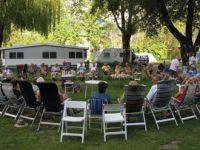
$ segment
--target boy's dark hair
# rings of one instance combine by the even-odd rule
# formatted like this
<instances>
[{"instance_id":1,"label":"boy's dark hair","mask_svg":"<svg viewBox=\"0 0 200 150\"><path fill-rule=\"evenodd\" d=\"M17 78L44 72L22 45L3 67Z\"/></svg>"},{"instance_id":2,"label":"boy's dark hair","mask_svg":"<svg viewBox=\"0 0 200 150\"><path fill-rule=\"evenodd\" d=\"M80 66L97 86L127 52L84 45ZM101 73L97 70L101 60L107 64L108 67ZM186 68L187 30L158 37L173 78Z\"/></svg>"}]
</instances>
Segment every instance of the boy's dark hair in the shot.
<instances>
[{"instance_id":1,"label":"boy's dark hair","mask_svg":"<svg viewBox=\"0 0 200 150\"><path fill-rule=\"evenodd\" d=\"M98 89L99 93L105 93L106 90L108 86L109 85L105 82L99 82L98 85Z\"/></svg>"}]
</instances>

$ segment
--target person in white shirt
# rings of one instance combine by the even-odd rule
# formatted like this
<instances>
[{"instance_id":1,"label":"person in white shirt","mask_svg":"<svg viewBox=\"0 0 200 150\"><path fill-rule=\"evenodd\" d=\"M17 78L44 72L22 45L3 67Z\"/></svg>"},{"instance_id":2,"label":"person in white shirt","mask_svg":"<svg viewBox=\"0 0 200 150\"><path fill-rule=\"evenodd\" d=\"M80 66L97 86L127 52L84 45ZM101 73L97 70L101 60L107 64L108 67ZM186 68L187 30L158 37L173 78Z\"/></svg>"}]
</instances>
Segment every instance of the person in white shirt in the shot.
<instances>
[{"instance_id":1,"label":"person in white shirt","mask_svg":"<svg viewBox=\"0 0 200 150\"><path fill-rule=\"evenodd\" d=\"M157 91L157 82L161 80L161 78L158 74L157 76L153 76L152 79L152 86L149 91L146 97L149 102L151 102L154 98L155 95Z\"/></svg>"},{"instance_id":2,"label":"person in white shirt","mask_svg":"<svg viewBox=\"0 0 200 150\"><path fill-rule=\"evenodd\" d=\"M170 71L170 73L172 77L176 77L177 75L178 68L179 66L179 62L178 57L174 57L176 58L172 59L171 64L169 69Z\"/></svg>"},{"instance_id":3,"label":"person in white shirt","mask_svg":"<svg viewBox=\"0 0 200 150\"><path fill-rule=\"evenodd\" d=\"M195 66L196 64L196 58L195 58L193 53L190 53L189 60L189 66Z\"/></svg>"}]
</instances>

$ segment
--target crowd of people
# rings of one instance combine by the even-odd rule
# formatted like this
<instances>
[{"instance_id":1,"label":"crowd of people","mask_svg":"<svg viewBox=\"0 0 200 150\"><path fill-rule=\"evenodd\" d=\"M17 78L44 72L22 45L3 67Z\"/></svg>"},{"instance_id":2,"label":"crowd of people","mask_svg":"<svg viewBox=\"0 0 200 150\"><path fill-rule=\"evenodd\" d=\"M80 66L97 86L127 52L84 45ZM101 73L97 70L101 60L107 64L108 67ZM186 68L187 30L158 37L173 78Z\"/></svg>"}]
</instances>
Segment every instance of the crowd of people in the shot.
<instances>
[{"instance_id":1,"label":"crowd of people","mask_svg":"<svg viewBox=\"0 0 200 150\"><path fill-rule=\"evenodd\" d=\"M172 105L178 105L182 103L186 89L185 87L189 84L200 84L200 78L198 75L196 67L196 61L193 54L190 52L188 64L185 72L181 72L179 68L180 64L180 61L178 57L174 57L171 61L170 65L168 65L161 63L157 65L157 67L150 63L147 64L145 71L142 70L143 66L141 67L139 63L132 65L126 62L124 65L120 64L120 63L113 67L107 64L104 64L100 67L98 67L98 64L94 62L87 66L84 62L81 62L77 65L76 76L78 76L82 79L86 79L85 78L88 73L92 79L98 79L99 73L100 68L104 76L123 76L121 75L133 76L133 72L146 72L147 78L152 81L152 85L149 91L147 92L146 97L147 102L153 101L157 91L157 83L162 80L173 79L182 85L180 89L174 97L171 102ZM68 74L72 73L73 69L71 69L70 64L64 61L62 68L56 64L51 66L51 69L48 68L48 65L42 63L39 69L35 64L21 66L17 66L17 70L18 76L20 80L26 80L28 76L32 77L33 88L39 101L40 95L36 86L36 83L41 82L45 82L45 78L48 76L48 72L50 72L50 77L53 82L58 81L58 77L61 73L61 69L65 71L61 74ZM103 104L104 103L111 103L111 96L105 91L108 87L108 82L99 82L98 86L98 90L92 94L91 99L99 98L104 100ZM6 68L3 71L3 75L9 83L10 80L13 85L13 91L17 98L21 97L19 91L18 93L19 88L17 84L13 79L14 77L12 71ZM200 99L200 89L199 86L194 97L195 102ZM65 99L70 98L66 94L62 94L62 92L59 92L61 101L62 104ZM131 80L128 85L131 86L135 86L141 83ZM123 93L119 101L120 103L124 102L124 95ZM148 108L148 103L144 103L144 107ZM66 82L74 82L67 78ZM80 84L79 86L79 92L80 90Z\"/></svg>"}]
</instances>

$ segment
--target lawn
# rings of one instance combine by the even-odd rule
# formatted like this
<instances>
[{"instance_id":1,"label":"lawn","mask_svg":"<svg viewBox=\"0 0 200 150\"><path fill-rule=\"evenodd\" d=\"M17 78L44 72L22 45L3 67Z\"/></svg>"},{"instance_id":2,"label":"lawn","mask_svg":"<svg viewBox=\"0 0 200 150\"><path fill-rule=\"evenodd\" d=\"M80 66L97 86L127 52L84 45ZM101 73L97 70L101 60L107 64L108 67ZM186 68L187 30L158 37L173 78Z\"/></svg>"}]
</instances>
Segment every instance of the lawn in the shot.
<instances>
[{"instance_id":1,"label":"lawn","mask_svg":"<svg viewBox=\"0 0 200 150\"><path fill-rule=\"evenodd\" d=\"M14 126L14 122L12 118L5 117L0 119L0 150L10 150L15 149L19 150L36 149L41 150L68 149L72 149L79 150L77 149L98 150L104 149L106 150L110 150L114 149L119 150L123 149L150 150L165 149L169 150L174 149L186 149L184 150L193 149L199 149L200 145L199 139L200 135L200 120L192 120L186 121L184 125L179 122L181 121L177 118L179 124L177 127L174 122L164 123L160 125L160 131L158 131L153 120L152 116L149 112L146 116L147 120L147 131L145 132L143 127L128 127L128 140L126 141L124 140L124 136L108 136L107 142L103 142L103 134L100 133L100 131L93 130L89 130L87 135L85 139L85 143L81 145L81 139L78 137L64 137L62 144L59 141L60 135L57 131L57 127L54 127L42 125L40 132L36 132L38 120L36 122L33 126L34 127L16 128ZM108 92L111 95L113 103L117 103L117 98L120 97L123 91L123 86L129 82L128 80L113 80L109 79L108 82L109 83ZM69 92L68 94L72 99L77 100L84 100L84 82L79 81L81 85L81 92L73 94ZM150 87L150 79L145 79L141 82L146 85L147 92ZM92 87L88 87L88 99L91 92Z\"/></svg>"}]
</instances>

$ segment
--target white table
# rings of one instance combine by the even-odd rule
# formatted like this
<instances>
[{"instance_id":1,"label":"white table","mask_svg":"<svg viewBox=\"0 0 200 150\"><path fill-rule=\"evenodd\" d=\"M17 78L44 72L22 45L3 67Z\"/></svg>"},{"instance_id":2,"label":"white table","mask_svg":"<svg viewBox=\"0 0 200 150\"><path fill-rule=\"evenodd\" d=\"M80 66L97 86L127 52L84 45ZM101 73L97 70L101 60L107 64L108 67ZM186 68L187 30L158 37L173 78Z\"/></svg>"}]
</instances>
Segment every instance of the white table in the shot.
<instances>
[{"instance_id":1,"label":"white table","mask_svg":"<svg viewBox=\"0 0 200 150\"><path fill-rule=\"evenodd\" d=\"M72 74L71 74L65 74L60 77L62 78L71 78L76 76Z\"/></svg>"},{"instance_id":2,"label":"white table","mask_svg":"<svg viewBox=\"0 0 200 150\"><path fill-rule=\"evenodd\" d=\"M100 82L105 82L107 81L99 80L89 80L85 81L85 100L87 97L87 85L96 85Z\"/></svg>"}]
</instances>

